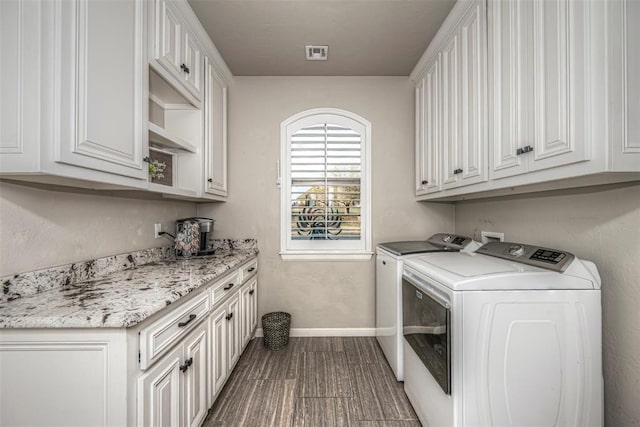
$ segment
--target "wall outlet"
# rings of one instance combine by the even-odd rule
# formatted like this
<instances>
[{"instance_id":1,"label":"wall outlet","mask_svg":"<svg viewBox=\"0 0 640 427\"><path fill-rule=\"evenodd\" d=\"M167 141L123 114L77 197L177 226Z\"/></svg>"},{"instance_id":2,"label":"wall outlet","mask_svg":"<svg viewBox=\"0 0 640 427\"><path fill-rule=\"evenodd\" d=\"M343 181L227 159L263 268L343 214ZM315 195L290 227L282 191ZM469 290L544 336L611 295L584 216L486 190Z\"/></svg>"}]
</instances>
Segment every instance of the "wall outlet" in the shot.
<instances>
[{"instance_id":1,"label":"wall outlet","mask_svg":"<svg viewBox=\"0 0 640 427\"><path fill-rule=\"evenodd\" d=\"M155 225L154 223L154 236L156 239L160 237L161 228L161 224L160 223L156 223Z\"/></svg>"},{"instance_id":2,"label":"wall outlet","mask_svg":"<svg viewBox=\"0 0 640 427\"><path fill-rule=\"evenodd\" d=\"M496 242L503 242L504 240L504 233L499 232L481 231L481 243Z\"/></svg>"}]
</instances>

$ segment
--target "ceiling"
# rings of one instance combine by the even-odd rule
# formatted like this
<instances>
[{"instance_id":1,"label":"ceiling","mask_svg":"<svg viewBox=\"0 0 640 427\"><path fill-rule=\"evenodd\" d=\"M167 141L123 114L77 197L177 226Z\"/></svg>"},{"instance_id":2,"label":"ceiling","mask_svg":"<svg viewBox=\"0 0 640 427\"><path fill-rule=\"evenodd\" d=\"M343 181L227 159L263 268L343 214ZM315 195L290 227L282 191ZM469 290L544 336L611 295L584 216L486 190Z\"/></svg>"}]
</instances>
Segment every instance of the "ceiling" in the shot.
<instances>
[{"instance_id":1,"label":"ceiling","mask_svg":"<svg viewBox=\"0 0 640 427\"><path fill-rule=\"evenodd\" d=\"M235 76L336 76L408 76L451 9L456 0L187 0ZM328 61L305 61L305 45L329 45Z\"/></svg>"}]
</instances>

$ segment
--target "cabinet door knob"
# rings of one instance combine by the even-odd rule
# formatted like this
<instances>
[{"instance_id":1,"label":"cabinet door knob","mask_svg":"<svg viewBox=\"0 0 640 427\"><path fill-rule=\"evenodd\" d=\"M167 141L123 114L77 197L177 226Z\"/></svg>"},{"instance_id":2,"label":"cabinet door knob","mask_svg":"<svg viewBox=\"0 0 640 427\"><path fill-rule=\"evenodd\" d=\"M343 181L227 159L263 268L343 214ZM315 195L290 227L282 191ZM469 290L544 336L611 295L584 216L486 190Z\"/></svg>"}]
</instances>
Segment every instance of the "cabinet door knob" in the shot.
<instances>
[{"instance_id":1,"label":"cabinet door knob","mask_svg":"<svg viewBox=\"0 0 640 427\"><path fill-rule=\"evenodd\" d=\"M211 183L213 182L212 178L208 178L207 180L210 184Z\"/></svg>"},{"instance_id":2,"label":"cabinet door knob","mask_svg":"<svg viewBox=\"0 0 640 427\"><path fill-rule=\"evenodd\" d=\"M193 363L193 359L192 357L187 360L186 360L184 364L180 366L180 370L183 372L186 372Z\"/></svg>"},{"instance_id":3,"label":"cabinet door knob","mask_svg":"<svg viewBox=\"0 0 640 427\"><path fill-rule=\"evenodd\" d=\"M226 316L226 320L231 320L229 319L233 318L233 313L230 313L230 314Z\"/></svg>"},{"instance_id":4,"label":"cabinet door knob","mask_svg":"<svg viewBox=\"0 0 640 427\"><path fill-rule=\"evenodd\" d=\"M196 319L197 315L195 314L191 314L189 317L189 319L187 321L178 323L179 328L180 327L184 327L188 325L191 322Z\"/></svg>"},{"instance_id":5,"label":"cabinet door knob","mask_svg":"<svg viewBox=\"0 0 640 427\"><path fill-rule=\"evenodd\" d=\"M457 169L453 171L453 174L459 174L463 172L463 169Z\"/></svg>"},{"instance_id":6,"label":"cabinet door knob","mask_svg":"<svg viewBox=\"0 0 640 427\"><path fill-rule=\"evenodd\" d=\"M427 180L423 180L422 179L421 184L424 185L428 184L428 181Z\"/></svg>"},{"instance_id":7,"label":"cabinet door knob","mask_svg":"<svg viewBox=\"0 0 640 427\"><path fill-rule=\"evenodd\" d=\"M234 285L234 283L230 283L229 285L223 288L223 290L227 290L231 289Z\"/></svg>"},{"instance_id":8,"label":"cabinet door knob","mask_svg":"<svg viewBox=\"0 0 640 427\"><path fill-rule=\"evenodd\" d=\"M253 295L255 291L255 289L254 291L253 289L249 291L249 295Z\"/></svg>"},{"instance_id":9,"label":"cabinet door knob","mask_svg":"<svg viewBox=\"0 0 640 427\"><path fill-rule=\"evenodd\" d=\"M385 265L386 265L386 261L382 261L382 264Z\"/></svg>"},{"instance_id":10,"label":"cabinet door knob","mask_svg":"<svg viewBox=\"0 0 640 427\"><path fill-rule=\"evenodd\" d=\"M188 67L183 63L180 67L185 73L189 74L190 71Z\"/></svg>"}]
</instances>

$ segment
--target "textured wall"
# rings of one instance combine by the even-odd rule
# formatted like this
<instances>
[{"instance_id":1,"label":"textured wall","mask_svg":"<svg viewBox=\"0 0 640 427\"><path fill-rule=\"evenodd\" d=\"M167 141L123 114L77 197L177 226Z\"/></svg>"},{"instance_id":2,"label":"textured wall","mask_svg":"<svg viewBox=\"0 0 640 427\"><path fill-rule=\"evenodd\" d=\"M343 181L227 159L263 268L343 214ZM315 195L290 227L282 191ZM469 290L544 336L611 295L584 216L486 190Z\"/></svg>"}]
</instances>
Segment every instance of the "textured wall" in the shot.
<instances>
[{"instance_id":1,"label":"textured wall","mask_svg":"<svg viewBox=\"0 0 640 427\"><path fill-rule=\"evenodd\" d=\"M506 241L523 242L568 250L580 257L595 262L602 278L603 330L603 352L605 387L605 419L607 427L640 425L640 302L640 185L603 189L579 194L561 193L550 196L523 197L493 201L466 202L457 204L455 213L456 231L463 234L475 234L479 240L481 230L504 232Z\"/></svg>"},{"instance_id":2,"label":"textured wall","mask_svg":"<svg viewBox=\"0 0 640 427\"><path fill-rule=\"evenodd\" d=\"M168 240L154 238L153 223L162 223L164 230L175 230L175 219L195 215L195 204L155 200L142 200L94 195L68 193L38 189L4 182L0 182L0 276L28 271L141 249L168 245Z\"/></svg>"},{"instance_id":3,"label":"textured wall","mask_svg":"<svg viewBox=\"0 0 640 427\"><path fill-rule=\"evenodd\" d=\"M247 78L236 78L229 100L229 201L224 204L198 205L198 215L210 215L217 220L214 233L216 237L256 237L259 245L260 279L259 310L261 314L277 310L285 310L293 313L292 328L342 328L373 327L375 316L374 262L318 262L282 261L280 257L280 194L276 184L276 163L280 155L280 123L291 115L311 108L328 107L346 109L364 117L372 123L372 200L373 242L422 238L439 231L453 231L453 206L444 204L422 204L414 202L414 90L407 78L289 78Z\"/></svg>"}]
</instances>

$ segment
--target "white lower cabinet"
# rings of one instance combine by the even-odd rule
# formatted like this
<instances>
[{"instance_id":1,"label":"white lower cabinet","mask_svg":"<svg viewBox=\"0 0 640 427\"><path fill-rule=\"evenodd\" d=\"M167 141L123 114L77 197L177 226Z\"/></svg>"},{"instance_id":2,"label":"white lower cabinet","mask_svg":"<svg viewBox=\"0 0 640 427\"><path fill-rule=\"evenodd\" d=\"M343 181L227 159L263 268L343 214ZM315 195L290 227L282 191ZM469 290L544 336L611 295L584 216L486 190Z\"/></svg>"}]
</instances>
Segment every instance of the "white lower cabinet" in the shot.
<instances>
[{"instance_id":1,"label":"white lower cabinet","mask_svg":"<svg viewBox=\"0 0 640 427\"><path fill-rule=\"evenodd\" d=\"M146 426L186 426L190 427L199 426L206 416L208 408L207 393L207 364L208 360L207 329L207 323L203 322L186 337L183 343L166 355L143 375L138 381L139 405L138 412L139 424Z\"/></svg>"},{"instance_id":2,"label":"white lower cabinet","mask_svg":"<svg viewBox=\"0 0 640 427\"><path fill-rule=\"evenodd\" d=\"M28 425L32 427L56 425L75 426L162 426L195 427L200 426L239 359L257 324L257 263L255 257L215 282L187 297L187 301L173 303L162 312L130 328L24 329L0 329L0 426ZM211 297L221 284L219 299L210 305Z\"/></svg>"},{"instance_id":3,"label":"white lower cabinet","mask_svg":"<svg viewBox=\"0 0 640 427\"><path fill-rule=\"evenodd\" d=\"M211 349L210 354L210 381L209 404L212 405L215 397L220 391L224 385L228 376L227 349L227 306L222 306L211 315L209 320Z\"/></svg>"},{"instance_id":4,"label":"white lower cabinet","mask_svg":"<svg viewBox=\"0 0 640 427\"><path fill-rule=\"evenodd\" d=\"M254 278L242 287L240 291L241 313L242 313L241 326L241 344L243 348L246 345L252 337L257 325L257 278Z\"/></svg>"},{"instance_id":5,"label":"white lower cabinet","mask_svg":"<svg viewBox=\"0 0 640 427\"><path fill-rule=\"evenodd\" d=\"M232 370L239 358L242 347L241 341L240 328L241 321L240 302L239 295L237 294L229 300L228 306L227 322L228 346L227 350L229 370Z\"/></svg>"}]
</instances>

